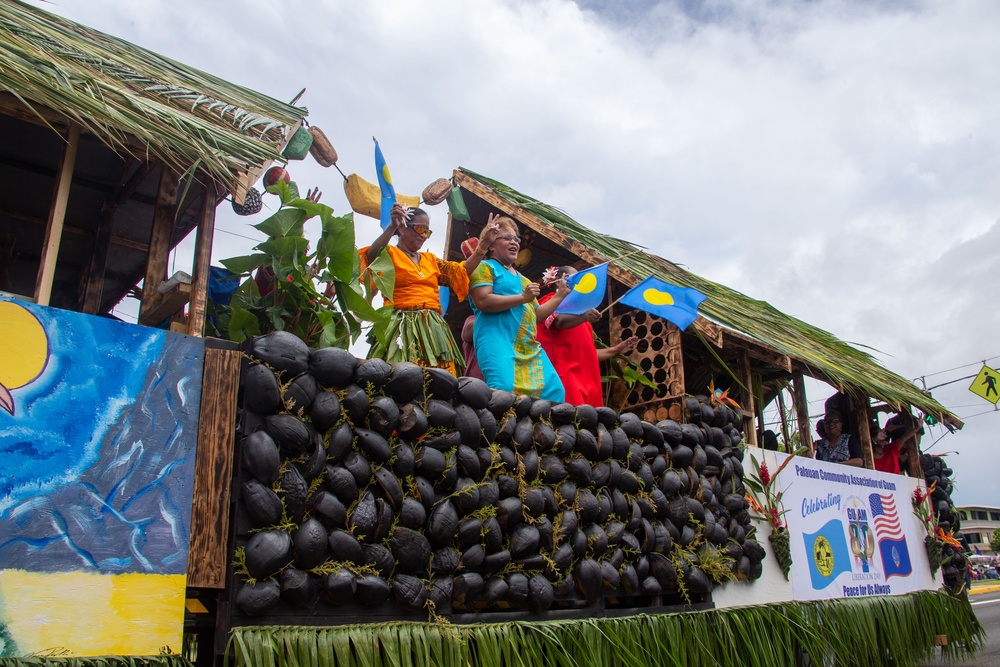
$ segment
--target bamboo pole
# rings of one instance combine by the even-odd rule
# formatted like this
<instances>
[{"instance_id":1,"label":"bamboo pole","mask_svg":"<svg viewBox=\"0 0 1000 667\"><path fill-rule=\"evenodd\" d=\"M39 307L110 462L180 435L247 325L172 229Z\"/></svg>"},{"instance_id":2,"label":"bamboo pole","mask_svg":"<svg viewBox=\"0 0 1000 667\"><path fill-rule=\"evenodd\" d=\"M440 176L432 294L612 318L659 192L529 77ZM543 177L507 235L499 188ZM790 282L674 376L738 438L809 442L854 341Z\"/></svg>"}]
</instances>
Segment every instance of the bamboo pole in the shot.
<instances>
[{"instance_id":1,"label":"bamboo pole","mask_svg":"<svg viewBox=\"0 0 1000 667\"><path fill-rule=\"evenodd\" d=\"M778 389L777 396L781 420L781 427L782 435L787 451L792 451L785 405L783 394L784 389Z\"/></svg>"},{"instance_id":2,"label":"bamboo pole","mask_svg":"<svg viewBox=\"0 0 1000 667\"><path fill-rule=\"evenodd\" d=\"M64 150L56 176L56 182L46 227L46 231L35 288L34 299L36 303L47 306L50 302L51 293L71 186L81 131L79 125L71 124L68 130Z\"/></svg>"},{"instance_id":3,"label":"bamboo pole","mask_svg":"<svg viewBox=\"0 0 1000 667\"><path fill-rule=\"evenodd\" d=\"M203 338L206 313L208 284L210 273L211 256L214 236L215 218L216 209L214 195L214 186L210 184L203 192L203 202L200 210L193 267L193 282L187 329L187 334Z\"/></svg>"},{"instance_id":4,"label":"bamboo pole","mask_svg":"<svg viewBox=\"0 0 1000 667\"><path fill-rule=\"evenodd\" d=\"M800 436L800 446L806 447L810 458L814 457L814 452L811 428L808 411L808 406L805 389L803 375L801 372L796 372L792 377L794 403L796 411L798 425Z\"/></svg>"}]
</instances>

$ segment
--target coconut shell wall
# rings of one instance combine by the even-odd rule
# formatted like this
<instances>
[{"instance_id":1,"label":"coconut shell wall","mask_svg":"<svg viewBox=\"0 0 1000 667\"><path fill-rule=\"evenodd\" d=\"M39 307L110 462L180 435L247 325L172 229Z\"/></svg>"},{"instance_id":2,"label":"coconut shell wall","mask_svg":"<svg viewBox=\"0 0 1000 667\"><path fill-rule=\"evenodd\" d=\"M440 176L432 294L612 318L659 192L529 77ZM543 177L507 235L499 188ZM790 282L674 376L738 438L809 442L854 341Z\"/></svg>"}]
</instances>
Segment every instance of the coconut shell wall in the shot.
<instances>
[{"instance_id":1,"label":"coconut shell wall","mask_svg":"<svg viewBox=\"0 0 1000 667\"><path fill-rule=\"evenodd\" d=\"M724 581L757 579L765 550L754 539L745 499L739 414L695 397L685 401L686 424L667 419L654 423L607 408L553 403L489 389L482 381L404 362L392 366L379 359L360 361L342 349L311 350L292 335L278 332L253 340L242 396L243 422L236 486L238 493L232 596L232 625L289 623L326 625L392 618L446 617L454 621L580 614L594 616L710 603L712 587Z\"/></svg>"}]
</instances>

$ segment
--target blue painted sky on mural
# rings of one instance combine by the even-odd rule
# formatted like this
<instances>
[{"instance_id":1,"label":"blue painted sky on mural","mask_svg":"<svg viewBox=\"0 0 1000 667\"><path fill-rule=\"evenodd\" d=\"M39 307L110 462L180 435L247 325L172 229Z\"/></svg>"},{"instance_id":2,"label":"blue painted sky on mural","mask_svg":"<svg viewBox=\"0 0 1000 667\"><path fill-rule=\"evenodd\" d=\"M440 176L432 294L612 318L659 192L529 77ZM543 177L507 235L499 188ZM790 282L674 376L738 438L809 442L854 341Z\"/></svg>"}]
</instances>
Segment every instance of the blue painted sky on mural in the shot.
<instances>
[{"instance_id":1,"label":"blue painted sky on mural","mask_svg":"<svg viewBox=\"0 0 1000 667\"><path fill-rule=\"evenodd\" d=\"M107 319L73 314L21 303L39 319L49 338L49 361L42 375L30 384L12 392L18 407L14 417L0 411L0 471L0 510L6 509L23 497L45 491L77 477L95 461L102 438L141 389L149 369L161 354L165 341L166 332Z\"/></svg>"}]
</instances>

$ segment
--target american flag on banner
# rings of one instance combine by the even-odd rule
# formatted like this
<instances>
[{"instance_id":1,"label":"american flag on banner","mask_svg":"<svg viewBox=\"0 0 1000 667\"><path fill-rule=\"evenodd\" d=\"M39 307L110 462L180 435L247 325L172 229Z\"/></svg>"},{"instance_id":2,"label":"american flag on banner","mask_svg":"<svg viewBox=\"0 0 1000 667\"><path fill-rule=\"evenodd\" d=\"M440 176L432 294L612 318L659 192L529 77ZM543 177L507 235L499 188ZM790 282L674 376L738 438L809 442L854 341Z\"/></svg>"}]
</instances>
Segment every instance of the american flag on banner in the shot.
<instances>
[{"instance_id":1,"label":"american flag on banner","mask_svg":"<svg viewBox=\"0 0 1000 667\"><path fill-rule=\"evenodd\" d=\"M889 494L878 494L874 493L869 496L869 500L875 533L878 540L885 539L897 540L903 537L903 533L899 519L893 495Z\"/></svg>"}]
</instances>

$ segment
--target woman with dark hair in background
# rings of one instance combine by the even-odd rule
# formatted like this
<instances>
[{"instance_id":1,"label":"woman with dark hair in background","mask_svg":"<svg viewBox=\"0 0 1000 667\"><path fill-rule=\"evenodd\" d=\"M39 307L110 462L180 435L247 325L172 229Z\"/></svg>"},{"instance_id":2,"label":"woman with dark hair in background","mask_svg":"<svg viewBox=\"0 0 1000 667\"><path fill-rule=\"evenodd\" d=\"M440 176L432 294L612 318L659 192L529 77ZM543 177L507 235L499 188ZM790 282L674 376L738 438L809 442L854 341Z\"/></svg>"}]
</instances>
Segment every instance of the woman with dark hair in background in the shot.
<instances>
[{"instance_id":1,"label":"woman with dark hair in background","mask_svg":"<svg viewBox=\"0 0 1000 667\"><path fill-rule=\"evenodd\" d=\"M840 413L831 411L826 414L823 421L826 432L826 436L815 442L815 459L823 461L837 463L857 467L863 467L862 448L860 442L852 435L843 432L843 420Z\"/></svg>"}]
</instances>

